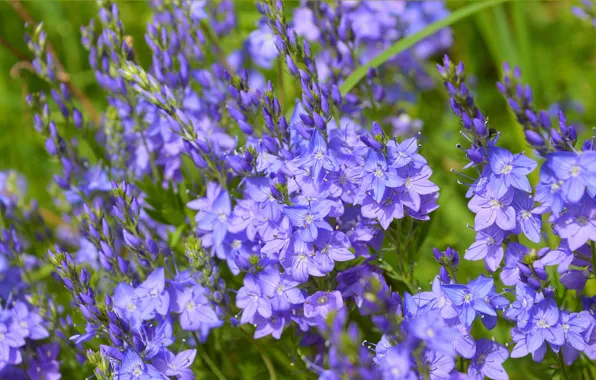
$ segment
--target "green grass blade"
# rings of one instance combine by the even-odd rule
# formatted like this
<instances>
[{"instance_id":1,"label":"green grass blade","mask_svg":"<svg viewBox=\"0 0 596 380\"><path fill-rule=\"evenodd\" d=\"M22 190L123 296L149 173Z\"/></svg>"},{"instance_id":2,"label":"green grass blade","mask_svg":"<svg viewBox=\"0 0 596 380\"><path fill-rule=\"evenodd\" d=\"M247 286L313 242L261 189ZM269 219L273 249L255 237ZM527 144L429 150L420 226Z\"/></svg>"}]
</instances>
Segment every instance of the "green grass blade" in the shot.
<instances>
[{"instance_id":1,"label":"green grass blade","mask_svg":"<svg viewBox=\"0 0 596 380\"><path fill-rule=\"evenodd\" d=\"M340 86L340 90L342 94L348 93L361 79L365 77L369 69L378 67L395 55L403 51L412 46L421 40L433 34L443 28L450 26L458 21L476 13L483 9L495 6L510 0L491 0L473 4L454 12L448 17L438 21L428 26L424 29L412 35L400 40L376 56L366 64L356 69Z\"/></svg>"}]
</instances>

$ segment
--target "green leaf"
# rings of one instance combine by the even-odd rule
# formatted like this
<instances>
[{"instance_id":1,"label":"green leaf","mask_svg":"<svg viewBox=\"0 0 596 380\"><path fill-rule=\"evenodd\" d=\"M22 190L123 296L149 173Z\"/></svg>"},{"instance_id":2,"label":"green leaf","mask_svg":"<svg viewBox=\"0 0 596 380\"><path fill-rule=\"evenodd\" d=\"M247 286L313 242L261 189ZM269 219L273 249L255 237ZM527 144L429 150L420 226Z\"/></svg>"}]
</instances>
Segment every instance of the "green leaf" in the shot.
<instances>
[{"instance_id":1,"label":"green leaf","mask_svg":"<svg viewBox=\"0 0 596 380\"><path fill-rule=\"evenodd\" d=\"M159 222L170 225L178 226L185 223L186 217L183 203L178 192L174 188L171 182L167 188L162 187L161 184L154 184L149 177L143 181L136 181L136 184L147 196L144 201L149 205L144 209L151 218Z\"/></svg>"},{"instance_id":2,"label":"green leaf","mask_svg":"<svg viewBox=\"0 0 596 380\"><path fill-rule=\"evenodd\" d=\"M378 67L391 58L412 46L423 39L433 34L441 29L449 26L460 20L478 12L483 9L495 6L510 0L491 0L473 4L451 13L449 17L440 20L428 26L424 29L412 35L400 40L376 56L366 64L357 69L344 81L340 87L340 92L344 95L357 85L360 80L365 77L369 69Z\"/></svg>"}]
</instances>

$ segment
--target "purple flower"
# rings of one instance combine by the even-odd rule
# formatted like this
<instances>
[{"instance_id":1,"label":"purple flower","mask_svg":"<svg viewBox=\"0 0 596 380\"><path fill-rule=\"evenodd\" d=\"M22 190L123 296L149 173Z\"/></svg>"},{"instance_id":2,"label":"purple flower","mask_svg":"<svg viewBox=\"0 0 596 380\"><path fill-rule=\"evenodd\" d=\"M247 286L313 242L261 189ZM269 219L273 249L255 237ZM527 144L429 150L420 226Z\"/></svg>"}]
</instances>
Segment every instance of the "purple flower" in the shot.
<instances>
[{"instance_id":1,"label":"purple flower","mask_svg":"<svg viewBox=\"0 0 596 380\"><path fill-rule=\"evenodd\" d=\"M559 310L553 299L545 299L537 303L534 307L528 324L526 328L528 332L526 339L526 344L528 351L532 353L540 348L545 341L554 345L560 345L564 344L565 340L564 330L559 321Z\"/></svg>"},{"instance_id":2,"label":"purple flower","mask_svg":"<svg viewBox=\"0 0 596 380\"><path fill-rule=\"evenodd\" d=\"M439 191L439 187L428 179L432 173L432 171L428 165L423 166L419 168L412 166L398 170L398 174L404 181L404 187L410 198L412 203L412 210L417 212L420 208L422 195L428 195Z\"/></svg>"},{"instance_id":3,"label":"purple flower","mask_svg":"<svg viewBox=\"0 0 596 380\"><path fill-rule=\"evenodd\" d=\"M458 311L453 307L453 303L445 294L442 289L441 283L438 277L435 277L432 284L432 292L423 292L413 296L413 297L421 308L427 305L432 309L437 309L441 317L445 320L454 318L458 316Z\"/></svg>"},{"instance_id":4,"label":"purple flower","mask_svg":"<svg viewBox=\"0 0 596 380\"><path fill-rule=\"evenodd\" d=\"M485 297L488 295L492 288L494 283L491 278L480 277L470 282L467 286L455 284L444 285L443 290L459 310L460 321L469 327L475 319L476 313L480 313L492 316L496 316L495 310L485 301Z\"/></svg>"},{"instance_id":5,"label":"purple flower","mask_svg":"<svg viewBox=\"0 0 596 380\"><path fill-rule=\"evenodd\" d=\"M322 169L326 169L328 171L337 171L339 167L335 159L328 151L326 142L323 136L319 130L315 128L307 152L301 157L292 162L301 169L309 171L316 182L318 180Z\"/></svg>"},{"instance_id":6,"label":"purple flower","mask_svg":"<svg viewBox=\"0 0 596 380\"><path fill-rule=\"evenodd\" d=\"M399 187L405 183L404 179L399 177L395 169L389 168L386 160L382 153L374 149L370 149L366 157L364 164L364 170L361 185L360 192L355 200L355 204L361 203L365 196L372 190L373 194L370 194L377 203L382 203L382 202L386 187L393 188Z\"/></svg>"},{"instance_id":7,"label":"purple flower","mask_svg":"<svg viewBox=\"0 0 596 380\"><path fill-rule=\"evenodd\" d=\"M137 297L142 300L143 318L145 320L153 318L155 312L163 316L167 315L168 312L170 299L169 294L165 289L165 277L164 268L160 267L150 274L143 283L138 286L135 291Z\"/></svg>"},{"instance_id":8,"label":"purple flower","mask_svg":"<svg viewBox=\"0 0 596 380\"><path fill-rule=\"evenodd\" d=\"M331 232L322 230L315 242L316 252L314 260L318 268L321 273L327 273L334 269L334 262L338 261L340 262L352 260L356 257L354 255L350 250L351 245L349 239L343 232L337 231Z\"/></svg>"},{"instance_id":9,"label":"purple flower","mask_svg":"<svg viewBox=\"0 0 596 380\"><path fill-rule=\"evenodd\" d=\"M496 195L499 196L506 193L511 186L526 192L531 192L531 186L526 176L535 169L537 163L529 158L522 154L513 155L512 153L505 149L493 146L490 146L488 150L488 158L492 172L490 180L492 187Z\"/></svg>"},{"instance_id":10,"label":"purple flower","mask_svg":"<svg viewBox=\"0 0 596 380\"><path fill-rule=\"evenodd\" d=\"M468 373L471 378L481 380L487 377L496 380L507 380L508 376L503 367L502 364L509 356L507 348L493 341L486 339L481 339L476 342L476 352L468 369Z\"/></svg>"},{"instance_id":11,"label":"purple flower","mask_svg":"<svg viewBox=\"0 0 596 380\"><path fill-rule=\"evenodd\" d=\"M331 201L325 200L313 201L309 206L288 206L284 208L284 212L289 219L292 225L297 228L296 233L299 239L305 242L314 242L317 238L320 230L332 231L333 229L329 223L324 219L329 213L333 204Z\"/></svg>"},{"instance_id":12,"label":"purple flower","mask_svg":"<svg viewBox=\"0 0 596 380\"><path fill-rule=\"evenodd\" d=\"M526 284L522 283L516 283L516 301L512 302L505 313L506 317L517 321L517 325L521 328L524 328L530 320L532 310L534 306L536 295L536 291Z\"/></svg>"},{"instance_id":13,"label":"purple flower","mask_svg":"<svg viewBox=\"0 0 596 380\"><path fill-rule=\"evenodd\" d=\"M257 313L263 317L268 318L272 316L271 302L263 293L259 284L252 275L247 275L244 280L244 286L238 290L236 298L236 306L243 309L241 320L241 323L246 323L248 322L253 323Z\"/></svg>"},{"instance_id":14,"label":"purple flower","mask_svg":"<svg viewBox=\"0 0 596 380\"><path fill-rule=\"evenodd\" d=\"M226 235L228 229L229 219L231 212L231 203L227 191L222 191L213 202L209 212L202 212L197 216L198 226L201 230L212 232L214 245L218 246L222 243Z\"/></svg>"},{"instance_id":15,"label":"purple flower","mask_svg":"<svg viewBox=\"0 0 596 380\"><path fill-rule=\"evenodd\" d=\"M125 283L119 283L114 291L113 302L113 307L116 314L120 317L128 321L133 329L137 329L141 326L142 318L141 314L143 310L142 305L136 294L135 289L131 286Z\"/></svg>"},{"instance_id":16,"label":"purple flower","mask_svg":"<svg viewBox=\"0 0 596 380\"><path fill-rule=\"evenodd\" d=\"M579 205L569 205L567 209L556 222L555 229L562 239L566 239L571 250L574 251L578 249L589 241L596 239L596 207L592 199Z\"/></svg>"},{"instance_id":17,"label":"purple flower","mask_svg":"<svg viewBox=\"0 0 596 380\"><path fill-rule=\"evenodd\" d=\"M279 53L275 43L275 35L269 26L264 22L260 24L259 28L250 33L247 40L247 50L257 66L267 69L271 68L273 62Z\"/></svg>"},{"instance_id":18,"label":"purple flower","mask_svg":"<svg viewBox=\"0 0 596 380\"><path fill-rule=\"evenodd\" d=\"M308 318L313 318L320 315L323 319L326 319L329 312L339 310L344 306L343 301L340 291L334 291L328 292L324 291L319 291L306 299L304 303L304 315Z\"/></svg>"},{"instance_id":19,"label":"purple flower","mask_svg":"<svg viewBox=\"0 0 596 380\"><path fill-rule=\"evenodd\" d=\"M308 280L309 275L316 276L323 276L323 273L319 272L318 265L315 261L315 253L313 244L304 242L300 240L293 240L286 251L280 258L283 267L289 272L290 272L295 281L304 282Z\"/></svg>"},{"instance_id":20,"label":"purple flower","mask_svg":"<svg viewBox=\"0 0 596 380\"><path fill-rule=\"evenodd\" d=\"M395 219L402 219L404 216L404 208L400 198L399 194L395 189L387 188L380 203L376 201L373 197L368 196L363 200L361 211L364 217L378 220L382 227L386 230Z\"/></svg>"},{"instance_id":21,"label":"purple flower","mask_svg":"<svg viewBox=\"0 0 596 380\"><path fill-rule=\"evenodd\" d=\"M541 232L542 224L541 213L543 209L542 207L534 207L534 199L529 194L516 191L515 194L512 205L516 211L517 217L517 221L521 227L522 231L527 238L533 242L538 243L541 239Z\"/></svg>"},{"instance_id":22,"label":"purple flower","mask_svg":"<svg viewBox=\"0 0 596 380\"><path fill-rule=\"evenodd\" d=\"M550 167L558 179L563 181L562 192L568 202L574 203L579 202L584 194L586 186L590 188L596 188L596 152L591 151L577 153L571 152L557 152L552 154L548 158L551 163Z\"/></svg>"},{"instance_id":23,"label":"purple flower","mask_svg":"<svg viewBox=\"0 0 596 380\"><path fill-rule=\"evenodd\" d=\"M144 363L143 359L135 352L129 349L125 354L121 364L117 370L117 380L161 380L163 378L157 369L152 365Z\"/></svg>"},{"instance_id":24,"label":"purple flower","mask_svg":"<svg viewBox=\"0 0 596 380\"><path fill-rule=\"evenodd\" d=\"M446 325L443 319L436 311L418 311L416 316L408 321L405 329L414 336L422 341L432 350L447 354L450 354L454 351L451 343L459 333L458 331Z\"/></svg>"},{"instance_id":25,"label":"purple flower","mask_svg":"<svg viewBox=\"0 0 596 380\"><path fill-rule=\"evenodd\" d=\"M175 376L178 380L189 380L194 379L194 375L190 367L194 361L196 354L196 349L191 349L182 351L175 355L167 349L163 349L153 360L152 365L163 375L169 377Z\"/></svg>"},{"instance_id":26,"label":"purple flower","mask_svg":"<svg viewBox=\"0 0 596 380\"><path fill-rule=\"evenodd\" d=\"M511 206L514 195L513 189L510 189L501 195L497 195L493 190L491 185L487 185L484 193L476 193L470 201L468 205L470 210L476 214L474 225L476 231L482 230L495 224L505 231L512 230L516 227L515 209Z\"/></svg>"},{"instance_id":27,"label":"purple flower","mask_svg":"<svg viewBox=\"0 0 596 380\"><path fill-rule=\"evenodd\" d=\"M475 242L465 252L464 258L468 260L478 260L485 259L485 262L488 269L492 271L496 271L501 263L504 253L502 245L504 237L504 231L495 225L493 225L485 229L478 231Z\"/></svg>"},{"instance_id":28,"label":"purple flower","mask_svg":"<svg viewBox=\"0 0 596 380\"><path fill-rule=\"evenodd\" d=\"M12 313L12 320L11 329L19 334L24 338L28 338L36 340L47 338L50 334L49 333L42 324L43 320L40 315L32 311L30 311L25 303L21 301L17 301L14 305L11 311Z\"/></svg>"},{"instance_id":29,"label":"purple flower","mask_svg":"<svg viewBox=\"0 0 596 380\"><path fill-rule=\"evenodd\" d=\"M418 153L418 141L416 137L402 141L404 142L399 143L394 140L387 141L387 147L389 166L396 168L401 168L411 163L415 166L421 166L427 163L426 159Z\"/></svg>"},{"instance_id":30,"label":"purple flower","mask_svg":"<svg viewBox=\"0 0 596 380\"><path fill-rule=\"evenodd\" d=\"M275 268L258 273L259 283L261 286L263 292L269 299L273 310L280 311L290 310L292 305L304 303L304 296L298 287L300 283L293 280L288 274L280 274Z\"/></svg>"},{"instance_id":31,"label":"purple flower","mask_svg":"<svg viewBox=\"0 0 596 380\"><path fill-rule=\"evenodd\" d=\"M57 359L59 351L59 344L57 343L50 343L38 346L36 350L37 354L37 357L29 362L27 374L28 374L30 380L58 380L62 378L60 371L60 364Z\"/></svg>"},{"instance_id":32,"label":"purple flower","mask_svg":"<svg viewBox=\"0 0 596 380\"><path fill-rule=\"evenodd\" d=\"M4 323L0 323L0 360L9 363L14 363L17 355L20 360L20 352L13 350L25 345L25 339L18 332L14 331L8 329Z\"/></svg>"},{"instance_id":33,"label":"purple flower","mask_svg":"<svg viewBox=\"0 0 596 380\"><path fill-rule=\"evenodd\" d=\"M184 330L193 331L199 330L203 324L216 326L221 323L205 294L205 290L199 286L195 286L182 289L174 289L172 311L180 314L180 325Z\"/></svg>"},{"instance_id":34,"label":"purple flower","mask_svg":"<svg viewBox=\"0 0 596 380\"><path fill-rule=\"evenodd\" d=\"M507 249L505 257L505 265L500 275L500 277L504 285L513 286L517 284L521 281L519 265L524 265L519 263L529 252L529 248L526 247L518 243L512 242L507 245Z\"/></svg>"}]
</instances>

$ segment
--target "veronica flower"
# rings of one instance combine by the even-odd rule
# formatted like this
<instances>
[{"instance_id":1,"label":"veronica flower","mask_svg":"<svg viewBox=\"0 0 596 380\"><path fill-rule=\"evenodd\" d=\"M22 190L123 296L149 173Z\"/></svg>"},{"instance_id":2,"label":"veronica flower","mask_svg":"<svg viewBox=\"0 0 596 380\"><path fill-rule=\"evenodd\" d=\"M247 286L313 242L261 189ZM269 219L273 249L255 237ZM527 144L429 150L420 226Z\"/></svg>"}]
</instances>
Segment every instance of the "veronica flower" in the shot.
<instances>
[{"instance_id":1,"label":"veronica flower","mask_svg":"<svg viewBox=\"0 0 596 380\"><path fill-rule=\"evenodd\" d=\"M135 352L129 349L125 354L121 364L116 372L117 380L161 380L163 378L159 371L152 365L144 363L143 359Z\"/></svg>"},{"instance_id":2,"label":"veronica flower","mask_svg":"<svg viewBox=\"0 0 596 380\"><path fill-rule=\"evenodd\" d=\"M404 206L401 201L399 194L395 189L387 188L380 203L376 201L373 197L367 196L362 203L361 213L364 217L377 220L385 230L388 228L394 219L400 219L404 217Z\"/></svg>"},{"instance_id":3,"label":"veronica flower","mask_svg":"<svg viewBox=\"0 0 596 380\"><path fill-rule=\"evenodd\" d=\"M556 222L555 230L562 238L567 240L570 250L574 251L578 249L589 241L596 239L596 208L592 200L579 205L569 205L567 209Z\"/></svg>"},{"instance_id":4,"label":"veronica flower","mask_svg":"<svg viewBox=\"0 0 596 380\"><path fill-rule=\"evenodd\" d=\"M404 186L413 204L412 210L417 211L420 209L421 201L421 196L436 193L440 188L428 179L432 173L432 171L428 165L423 166L419 168L412 166L404 168L398 170L398 174L404 181Z\"/></svg>"},{"instance_id":5,"label":"veronica flower","mask_svg":"<svg viewBox=\"0 0 596 380\"><path fill-rule=\"evenodd\" d=\"M557 152L552 155L551 168L558 179L563 180L562 190L563 194L568 201L572 203L578 202L584 194L586 187L594 189L596 186L596 152L591 151L577 153L569 152Z\"/></svg>"},{"instance_id":6,"label":"veronica flower","mask_svg":"<svg viewBox=\"0 0 596 380\"><path fill-rule=\"evenodd\" d=\"M340 291L333 291L329 292L323 291L319 291L306 299L304 303L304 315L308 318L312 318L320 315L324 319L326 319L329 312L338 310L342 308L344 304Z\"/></svg>"},{"instance_id":7,"label":"veronica flower","mask_svg":"<svg viewBox=\"0 0 596 380\"><path fill-rule=\"evenodd\" d=\"M319 130L315 129L314 131L308 147L308 151L301 157L296 159L293 163L301 169L308 170L310 174L316 181L319 177L322 169L326 169L328 171L335 171L339 169L339 167L335 159L328 151L326 142L323 136Z\"/></svg>"},{"instance_id":8,"label":"veronica flower","mask_svg":"<svg viewBox=\"0 0 596 380\"><path fill-rule=\"evenodd\" d=\"M443 290L459 310L460 321L469 327L474 320L477 312L493 316L496 316L496 312L484 299L490 292L494 282L491 278L479 277L477 279L470 282L467 286L454 284L443 285Z\"/></svg>"},{"instance_id":9,"label":"veronica flower","mask_svg":"<svg viewBox=\"0 0 596 380\"><path fill-rule=\"evenodd\" d=\"M271 68L274 60L276 59L279 53L275 43L275 37L273 32L266 22L261 22L259 28L250 33L247 40L247 46L248 52L257 66L267 69Z\"/></svg>"},{"instance_id":10,"label":"veronica flower","mask_svg":"<svg viewBox=\"0 0 596 380\"><path fill-rule=\"evenodd\" d=\"M529 352L533 352L539 349L545 341L554 345L560 345L564 344L565 340L564 330L559 321L559 310L553 299L544 299L536 304L532 311L527 328L528 332L526 339L527 348Z\"/></svg>"},{"instance_id":11,"label":"veronica flower","mask_svg":"<svg viewBox=\"0 0 596 380\"><path fill-rule=\"evenodd\" d=\"M476 193L470 201L468 205L470 210L476 213L474 224L475 230L478 231L489 227L495 224L505 231L513 230L516 225L515 211L511 204L514 196L514 190L510 189L501 195L497 195L493 190L491 185L488 185L484 193Z\"/></svg>"},{"instance_id":12,"label":"veronica flower","mask_svg":"<svg viewBox=\"0 0 596 380\"><path fill-rule=\"evenodd\" d=\"M491 146L488 150L488 159L492 173L490 180L492 185L493 190L497 196L504 194L508 191L511 186L526 192L531 192L531 186L526 176L535 169L537 163L529 158L522 154L518 154L514 155L507 150L499 147Z\"/></svg>"},{"instance_id":13,"label":"veronica flower","mask_svg":"<svg viewBox=\"0 0 596 380\"><path fill-rule=\"evenodd\" d=\"M314 242L317 238L320 230L332 231L333 229L329 223L325 219L331 210L333 203L327 200L313 201L309 206L288 206L284 208L284 212L289 219L293 226L297 227L296 233L299 239L305 242Z\"/></svg>"},{"instance_id":14,"label":"veronica flower","mask_svg":"<svg viewBox=\"0 0 596 380\"><path fill-rule=\"evenodd\" d=\"M243 309L241 320L241 323L253 322L257 313L263 317L268 318L272 315L271 304L268 298L264 296L261 288L253 276L247 275L244 279L244 286L238 290L236 298L236 306Z\"/></svg>"},{"instance_id":15,"label":"veronica flower","mask_svg":"<svg viewBox=\"0 0 596 380\"><path fill-rule=\"evenodd\" d=\"M25 345L25 341L23 337L16 331L9 330L4 323L0 323L0 360L6 362L11 362L11 360L15 354L14 349L18 348ZM17 352L19 359L21 354Z\"/></svg>"},{"instance_id":16,"label":"veronica flower","mask_svg":"<svg viewBox=\"0 0 596 380\"><path fill-rule=\"evenodd\" d=\"M214 245L219 246L223 241L228 229L229 219L231 212L231 203L227 191L222 191L213 202L209 212L202 213L198 222L198 227L202 230L212 232Z\"/></svg>"},{"instance_id":17,"label":"veronica flower","mask_svg":"<svg viewBox=\"0 0 596 380\"><path fill-rule=\"evenodd\" d=\"M274 312L270 318L264 318L258 315L255 321L256 328L255 330L254 337L258 339L268 335L272 336L276 339L280 339L281 335L286 324L287 319L286 318L287 314L283 314L278 312Z\"/></svg>"},{"instance_id":18,"label":"veronica flower","mask_svg":"<svg viewBox=\"0 0 596 380\"><path fill-rule=\"evenodd\" d=\"M493 341L486 339L481 339L476 342L476 352L468 369L468 373L471 378L481 380L487 377L496 380L506 380L509 378L502 365L502 363L510 356L507 348Z\"/></svg>"},{"instance_id":19,"label":"veronica flower","mask_svg":"<svg viewBox=\"0 0 596 380\"><path fill-rule=\"evenodd\" d=\"M331 232L322 230L315 242L316 252L314 259L321 273L327 273L333 270L335 261L343 262L351 260L355 258L354 254L350 250L351 245L349 239L343 232L337 231Z\"/></svg>"},{"instance_id":20,"label":"veronica flower","mask_svg":"<svg viewBox=\"0 0 596 380\"><path fill-rule=\"evenodd\" d=\"M164 268L160 267L150 274L143 283L140 284L135 290L136 295L138 298L143 300L143 319L150 319L153 317L154 311L161 315L166 315L168 312L170 299L169 294L165 289L165 277Z\"/></svg>"},{"instance_id":21,"label":"veronica flower","mask_svg":"<svg viewBox=\"0 0 596 380\"><path fill-rule=\"evenodd\" d=\"M416 137L405 140L401 143L396 142L394 139L387 142L387 147L389 167L400 168L410 164L411 163L415 166L419 167L427 163L426 159L418 153L418 141Z\"/></svg>"},{"instance_id":22,"label":"veronica flower","mask_svg":"<svg viewBox=\"0 0 596 380\"><path fill-rule=\"evenodd\" d=\"M589 329L594 327L594 319L587 310L579 313L569 313L562 311L560 313L560 321L564 332L565 342L561 349L562 349L563 357L567 365L571 365L578 355L586 349L587 345L587 341L584 337Z\"/></svg>"},{"instance_id":23,"label":"veronica flower","mask_svg":"<svg viewBox=\"0 0 596 380\"><path fill-rule=\"evenodd\" d=\"M371 148L365 159L360 192L355 202L356 203L361 203L367 193L372 190L373 199L378 203L382 202L386 187L393 188L399 187L405 183L404 179L399 177L395 169L389 168L386 160L382 153Z\"/></svg>"},{"instance_id":24,"label":"veronica flower","mask_svg":"<svg viewBox=\"0 0 596 380\"><path fill-rule=\"evenodd\" d=\"M493 272L497 270L503 258L504 252L502 245L505 233L502 229L495 225L492 225L485 229L478 231L475 241L465 252L464 258L468 260L478 260L485 259L486 267Z\"/></svg>"},{"instance_id":25,"label":"veronica flower","mask_svg":"<svg viewBox=\"0 0 596 380\"><path fill-rule=\"evenodd\" d=\"M205 294L205 290L199 286L185 288L181 290L177 289L174 292L172 311L180 314L180 326L185 330L192 331L196 331L200 329L202 324L215 325L221 323Z\"/></svg>"},{"instance_id":26,"label":"veronica flower","mask_svg":"<svg viewBox=\"0 0 596 380\"><path fill-rule=\"evenodd\" d=\"M454 307L452 302L449 297L446 296L442 288L441 283L438 277L435 277L432 283L432 292L422 292L413 296L413 297L421 307L428 305L432 309L437 309L441 317L445 320L454 318L458 316L458 311Z\"/></svg>"},{"instance_id":27,"label":"veronica flower","mask_svg":"<svg viewBox=\"0 0 596 380\"><path fill-rule=\"evenodd\" d=\"M526 237L537 244L541 239L541 233L542 223L541 214L543 210L543 207L534 207L534 199L528 194L516 191L512 204L517 214L517 221Z\"/></svg>"},{"instance_id":28,"label":"veronica flower","mask_svg":"<svg viewBox=\"0 0 596 380\"><path fill-rule=\"evenodd\" d=\"M443 353L430 350L426 350L422 353L423 357L423 361L429 370L430 374L430 379L433 380L449 379L451 371L455 368L455 362L453 358L448 354Z\"/></svg>"},{"instance_id":29,"label":"veronica flower","mask_svg":"<svg viewBox=\"0 0 596 380\"><path fill-rule=\"evenodd\" d=\"M505 265L503 269L500 274L500 278L504 285L511 286L518 284L521 280L520 273L519 264L523 259L529 252L529 248L526 247L518 243L512 242L507 245L507 249L505 257Z\"/></svg>"},{"instance_id":30,"label":"veronica flower","mask_svg":"<svg viewBox=\"0 0 596 380\"><path fill-rule=\"evenodd\" d=\"M152 361L153 366L163 375L169 377L175 377L179 380L189 380L194 379L194 375L190 367L194 361L196 354L196 349L191 349L182 351L177 354L175 354L164 348Z\"/></svg>"},{"instance_id":31,"label":"veronica flower","mask_svg":"<svg viewBox=\"0 0 596 380\"><path fill-rule=\"evenodd\" d=\"M114 290L113 303L113 307L116 314L120 317L128 321L133 329L136 329L140 327L142 320L142 313L144 309L141 302L137 296L134 288L126 283L119 283Z\"/></svg>"},{"instance_id":32,"label":"veronica flower","mask_svg":"<svg viewBox=\"0 0 596 380\"><path fill-rule=\"evenodd\" d=\"M451 342L459 333L458 331L446 325L444 321L438 313L434 311L425 311L416 312L416 316L408 321L406 327L407 331L417 338L424 342L429 349L448 354L452 353L453 349Z\"/></svg>"},{"instance_id":33,"label":"veronica flower","mask_svg":"<svg viewBox=\"0 0 596 380\"><path fill-rule=\"evenodd\" d=\"M512 302L505 313L506 317L513 319L517 321L517 325L521 328L525 327L530 320L531 316L531 310L533 309L536 298L536 291L526 284L520 283L516 283L516 301Z\"/></svg>"},{"instance_id":34,"label":"veronica flower","mask_svg":"<svg viewBox=\"0 0 596 380\"><path fill-rule=\"evenodd\" d=\"M36 340L47 338L50 334L43 325L43 318L37 313L29 310L26 304L21 301L17 301L11 310L12 314L12 319L11 330L19 333L24 338L28 338Z\"/></svg>"},{"instance_id":35,"label":"veronica flower","mask_svg":"<svg viewBox=\"0 0 596 380\"><path fill-rule=\"evenodd\" d=\"M299 288L299 282L295 281L287 274L281 274L273 268L266 270L258 274L259 283L264 293L269 299L272 306L273 310L282 311L289 310L294 305L304 303L304 296Z\"/></svg>"}]
</instances>

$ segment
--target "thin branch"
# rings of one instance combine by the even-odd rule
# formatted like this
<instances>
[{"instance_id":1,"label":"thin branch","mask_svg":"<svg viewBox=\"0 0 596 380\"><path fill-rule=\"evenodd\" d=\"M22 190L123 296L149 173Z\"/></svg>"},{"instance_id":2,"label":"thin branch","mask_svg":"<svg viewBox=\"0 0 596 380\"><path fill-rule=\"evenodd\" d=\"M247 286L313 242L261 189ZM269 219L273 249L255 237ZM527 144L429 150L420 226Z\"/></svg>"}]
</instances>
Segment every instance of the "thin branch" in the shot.
<instances>
[{"instance_id":1,"label":"thin branch","mask_svg":"<svg viewBox=\"0 0 596 380\"><path fill-rule=\"evenodd\" d=\"M100 120L100 116L90 101L81 90L70 81L70 77L66 75L67 80L63 80L63 81L76 98L80 101L87 112L95 124L99 126ZM11 5L22 20L36 27L38 24L23 6L19 0L11 0ZM47 49L53 58L58 72L66 74L65 68L58 56L49 39L46 44Z\"/></svg>"},{"instance_id":2,"label":"thin branch","mask_svg":"<svg viewBox=\"0 0 596 380\"><path fill-rule=\"evenodd\" d=\"M29 57L24 53L19 50L2 37L0 35L0 45L6 48L9 52L20 60L29 60Z\"/></svg>"}]
</instances>

